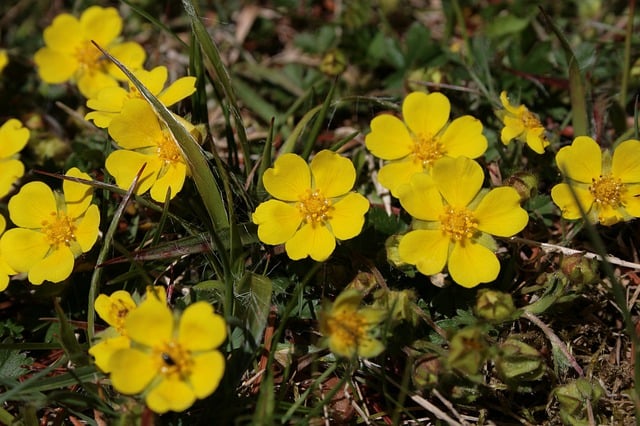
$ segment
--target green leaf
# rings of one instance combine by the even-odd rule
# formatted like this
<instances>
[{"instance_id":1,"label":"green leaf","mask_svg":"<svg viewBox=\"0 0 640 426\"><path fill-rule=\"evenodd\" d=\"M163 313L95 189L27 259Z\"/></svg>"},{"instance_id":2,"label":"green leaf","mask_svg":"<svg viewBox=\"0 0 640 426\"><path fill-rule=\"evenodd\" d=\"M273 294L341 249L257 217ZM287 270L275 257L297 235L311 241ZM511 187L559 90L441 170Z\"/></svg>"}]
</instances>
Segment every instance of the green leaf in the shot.
<instances>
[{"instance_id":1,"label":"green leaf","mask_svg":"<svg viewBox=\"0 0 640 426\"><path fill-rule=\"evenodd\" d=\"M272 291L273 287L270 279L262 275L259 275L248 271L236 285L235 292L235 307L234 316L240 319L253 336L255 342L260 342L267 322L268 315L270 310Z\"/></svg>"},{"instance_id":2,"label":"green leaf","mask_svg":"<svg viewBox=\"0 0 640 426\"><path fill-rule=\"evenodd\" d=\"M80 345L68 320L64 312L60 306L58 299L54 299L54 305L59 324L59 340L67 356L74 366L86 366L90 364L89 357L84 347Z\"/></svg>"},{"instance_id":3,"label":"green leaf","mask_svg":"<svg viewBox=\"0 0 640 426\"><path fill-rule=\"evenodd\" d=\"M503 15L500 15L489 21L486 32L486 35L491 38L495 38L511 34L515 34L524 30L531 21L531 17L520 18L512 14L507 14Z\"/></svg>"},{"instance_id":4,"label":"green leaf","mask_svg":"<svg viewBox=\"0 0 640 426\"><path fill-rule=\"evenodd\" d=\"M29 371L22 366L32 365L33 359L18 351L14 350L15 351L0 351L0 377L3 379L17 379Z\"/></svg>"}]
</instances>

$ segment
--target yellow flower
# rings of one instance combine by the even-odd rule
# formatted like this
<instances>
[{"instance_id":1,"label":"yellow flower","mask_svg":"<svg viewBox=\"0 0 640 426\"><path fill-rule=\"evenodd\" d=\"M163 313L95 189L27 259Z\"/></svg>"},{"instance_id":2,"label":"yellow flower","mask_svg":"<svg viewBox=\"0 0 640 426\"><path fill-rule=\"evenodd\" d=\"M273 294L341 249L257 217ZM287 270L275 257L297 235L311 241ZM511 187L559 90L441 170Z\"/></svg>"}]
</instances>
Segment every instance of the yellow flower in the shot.
<instances>
[{"instance_id":1,"label":"yellow flower","mask_svg":"<svg viewBox=\"0 0 640 426\"><path fill-rule=\"evenodd\" d=\"M482 133L483 127L481 122L472 116L466 115L458 118L449 123L450 103L447 97L440 93L427 94L420 92L413 92L406 97L402 105L402 113L404 122L394 116L387 114L377 116L371 122L371 132L365 138L366 145L373 155L389 162L381 168L378 174L378 181L396 196L399 187L409 182L413 174L425 171L430 172L434 164L441 158L464 156L470 158L477 158L486 151L487 141Z\"/></svg>"},{"instance_id":2,"label":"yellow flower","mask_svg":"<svg viewBox=\"0 0 640 426\"><path fill-rule=\"evenodd\" d=\"M88 352L95 358L95 363L102 371L106 373L110 372L110 360L113 353L120 349L129 348L131 341L126 332L125 327L125 321L129 314L138 307L129 292L122 290L117 290L109 296L101 293L96 299L94 303L95 309L99 315L110 327L101 332L96 336L99 340L96 344L92 345ZM155 297L161 301L166 299L164 288L158 286L147 288L148 297Z\"/></svg>"},{"instance_id":3,"label":"yellow flower","mask_svg":"<svg viewBox=\"0 0 640 426\"><path fill-rule=\"evenodd\" d=\"M45 280L58 283L69 277L72 271L75 258L91 249L96 241L99 231L100 213L98 207L92 204L92 187L83 184L65 180L63 184L63 194L54 193L47 185L41 182L30 182L23 186L18 194L11 198L8 205L11 221L19 227L8 230L0 240L0 251L9 265L18 272L28 272L28 279L33 284L40 284ZM90 176L81 172L76 168L72 168L65 175L90 180Z\"/></svg>"},{"instance_id":4,"label":"yellow flower","mask_svg":"<svg viewBox=\"0 0 640 426\"><path fill-rule=\"evenodd\" d=\"M24 175L24 165L19 159L18 153L24 148L30 136L30 132L28 128L24 127L20 121L16 119L10 119L0 127L0 198L6 196L11 190L14 183Z\"/></svg>"},{"instance_id":5,"label":"yellow flower","mask_svg":"<svg viewBox=\"0 0 640 426\"><path fill-rule=\"evenodd\" d=\"M0 73L2 72L8 63L9 62L9 58L6 50L4 49L0 49Z\"/></svg>"},{"instance_id":6,"label":"yellow flower","mask_svg":"<svg viewBox=\"0 0 640 426\"><path fill-rule=\"evenodd\" d=\"M115 179L118 186L127 190L143 165L146 165L135 194L142 194L149 190L153 200L164 203L168 188L171 189L171 199L182 189L185 178L189 172L187 165L178 144L170 130L162 124L151 107L144 99L131 99L125 102L121 113L112 119L108 130L110 135L122 149L112 152L106 160L106 168ZM181 119L183 124L190 132L194 127L189 123Z\"/></svg>"},{"instance_id":7,"label":"yellow flower","mask_svg":"<svg viewBox=\"0 0 640 426\"><path fill-rule=\"evenodd\" d=\"M505 110L498 113L505 127L501 130L501 140L503 144L508 145L514 138L526 143L535 153L543 154L545 149L549 144L545 134L545 129L536 115L530 112L525 105L514 106L510 104L505 91L500 93L500 99Z\"/></svg>"},{"instance_id":8,"label":"yellow flower","mask_svg":"<svg viewBox=\"0 0 640 426\"><path fill-rule=\"evenodd\" d=\"M628 140L619 144L611 156L609 151L602 152L596 141L589 137L582 136L576 138L571 145L560 149L556 156L556 163L568 182L556 185L552 188L551 195L553 200L559 207L564 218L572 220L582 218L581 213L570 187L575 191L575 195L590 222L610 225L640 216L640 140Z\"/></svg>"},{"instance_id":9,"label":"yellow flower","mask_svg":"<svg viewBox=\"0 0 640 426\"><path fill-rule=\"evenodd\" d=\"M4 259L1 250L0 253L0 291L4 291L8 287L9 281L9 276L17 273L14 269L10 267ZM4 216L0 215L0 235L2 235L6 228L6 220Z\"/></svg>"},{"instance_id":10,"label":"yellow flower","mask_svg":"<svg viewBox=\"0 0 640 426\"><path fill-rule=\"evenodd\" d=\"M166 88L165 87L168 76L167 68L163 66L159 66L149 71L141 69L134 72L136 76L143 84L148 89L166 106L168 107L190 95L195 91L195 77L181 77ZM87 100L87 107L96 110L89 113L84 117L88 120L93 120L95 125L102 128L108 127L112 119L121 111L126 100L135 98L142 99L142 96L133 84L129 83L128 91L120 86L107 87L99 91L96 96Z\"/></svg>"},{"instance_id":11,"label":"yellow flower","mask_svg":"<svg viewBox=\"0 0 640 426\"><path fill-rule=\"evenodd\" d=\"M402 205L414 219L413 229L401 238L398 249L400 259L417 267L418 271L425 275L431 275L441 272L446 265L453 280L464 287L474 287L480 283L493 281L499 273L500 264L493 250L496 244L491 235L509 237L522 230L528 222L528 213L520 207L520 197L516 190L510 187L501 187L486 191L481 191L484 175L480 166L474 161L463 156L456 159L444 159L435 164L432 175L418 174L413 177L410 184L402 188L399 198Z\"/></svg>"},{"instance_id":12,"label":"yellow flower","mask_svg":"<svg viewBox=\"0 0 640 426\"><path fill-rule=\"evenodd\" d=\"M364 294L355 289L350 289L342 292L333 303L323 308L319 315L319 322L320 332L325 338L331 351L336 355L351 358L356 356L366 358L378 356L384 349L384 345L374 337L379 325L387 315L386 311L369 307L363 308L359 307Z\"/></svg>"},{"instance_id":13,"label":"yellow flower","mask_svg":"<svg viewBox=\"0 0 640 426\"><path fill-rule=\"evenodd\" d=\"M36 52L34 58L41 79L47 83L58 84L70 80L76 82L81 93L88 98L96 96L99 90L105 87L113 87L118 85L117 80L126 80L125 76L116 66L106 59L98 49L92 44L92 40L105 49L128 68L132 70L141 68L146 56L144 49L135 42L117 43L116 39L120 34L123 24L117 10L113 7L105 8L93 6L85 10L79 19L66 13L56 16L51 25L44 30L43 35L46 46Z\"/></svg>"},{"instance_id":14,"label":"yellow flower","mask_svg":"<svg viewBox=\"0 0 640 426\"><path fill-rule=\"evenodd\" d=\"M112 386L118 391L125 394L137 394L144 391L146 404L153 412L162 413L170 410L178 412L188 409L197 399L205 398L216 390L224 373L225 363L224 356L216 349L226 340L226 323L220 315L215 314L211 305L202 301L188 306L177 322L168 306L157 297L148 297L137 308L129 313L125 320L125 330L132 343L130 348L121 349L112 354L109 365Z\"/></svg>"},{"instance_id":15,"label":"yellow flower","mask_svg":"<svg viewBox=\"0 0 640 426\"><path fill-rule=\"evenodd\" d=\"M260 204L253 214L253 222L258 225L258 236L261 241L267 244L275 245L284 243L287 254L291 259L298 260L308 256L317 261L325 261L335 249L336 239L345 240L352 238L359 234L364 223L364 215L370 206L367 199L358 193L350 192L353 187L356 175L354 167L350 160L328 150L323 150L314 157L309 167L300 156L293 154L284 154L275 161L274 167L264 172L263 181L265 188L275 199L269 200Z\"/></svg>"}]
</instances>

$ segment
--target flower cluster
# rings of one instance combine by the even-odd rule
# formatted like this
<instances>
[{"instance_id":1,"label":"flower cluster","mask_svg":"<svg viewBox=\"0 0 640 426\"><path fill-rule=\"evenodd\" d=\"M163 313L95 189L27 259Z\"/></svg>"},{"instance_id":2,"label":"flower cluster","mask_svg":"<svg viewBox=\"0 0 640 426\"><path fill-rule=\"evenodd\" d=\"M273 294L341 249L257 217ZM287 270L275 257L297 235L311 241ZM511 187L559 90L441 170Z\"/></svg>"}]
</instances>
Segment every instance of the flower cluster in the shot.
<instances>
[{"instance_id":1,"label":"flower cluster","mask_svg":"<svg viewBox=\"0 0 640 426\"><path fill-rule=\"evenodd\" d=\"M189 306L176 317L166 303L164 290L159 287L147 291L146 298L137 306L130 294L124 291L116 292L110 296L100 295L95 302L96 310L111 327L100 336L102 340L93 346L90 351L100 369L110 373L112 387L124 394L142 394L148 407L155 412L184 411L198 399L206 398L216 390L224 374L225 358L217 348L225 341L227 335L225 320L215 313L211 305L205 302L197 302Z\"/></svg>"}]
</instances>

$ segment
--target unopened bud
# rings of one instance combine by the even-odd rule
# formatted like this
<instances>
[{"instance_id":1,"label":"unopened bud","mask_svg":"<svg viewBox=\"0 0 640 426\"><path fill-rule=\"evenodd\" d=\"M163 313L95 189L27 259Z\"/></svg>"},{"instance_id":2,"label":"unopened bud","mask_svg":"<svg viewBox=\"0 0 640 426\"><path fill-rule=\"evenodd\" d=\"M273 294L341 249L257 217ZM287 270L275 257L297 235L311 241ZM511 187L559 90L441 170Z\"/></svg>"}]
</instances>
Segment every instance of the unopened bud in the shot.
<instances>
[{"instance_id":1,"label":"unopened bud","mask_svg":"<svg viewBox=\"0 0 640 426\"><path fill-rule=\"evenodd\" d=\"M478 293L475 309L477 316L492 322L501 322L512 318L516 310L511 295L507 293L489 289L481 289Z\"/></svg>"},{"instance_id":2,"label":"unopened bud","mask_svg":"<svg viewBox=\"0 0 640 426\"><path fill-rule=\"evenodd\" d=\"M496 361L496 368L499 375L504 382L510 384L519 384L517 382L538 380L542 377L545 371L545 365L541 355L535 348L523 342L514 336L511 336L500 345L500 353Z\"/></svg>"},{"instance_id":3,"label":"unopened bud","mask_svg":"<svg viewBox=\"0 0 640 426\"><path fill-rule=\"evenodd\" d=\"M591 284L599 279L598 268L596 261L587 258L583 255L579 253L563 257L561 264L561 270L570 281L574 284Z\"/></svg>"},{"instance_id":4,"label":"unopened bud","mask_svg":"<svg viewBox=\"0 0 640 426\"><path fill-rule=\"evenodd\" d=\"M449 367L464 374L473 375L477 374L485 361L486 355L486 343L481 331L478 327L470 326L459 331L450 339L450 347L449 354L447 359Z\"/></svg>"}]
</instances>

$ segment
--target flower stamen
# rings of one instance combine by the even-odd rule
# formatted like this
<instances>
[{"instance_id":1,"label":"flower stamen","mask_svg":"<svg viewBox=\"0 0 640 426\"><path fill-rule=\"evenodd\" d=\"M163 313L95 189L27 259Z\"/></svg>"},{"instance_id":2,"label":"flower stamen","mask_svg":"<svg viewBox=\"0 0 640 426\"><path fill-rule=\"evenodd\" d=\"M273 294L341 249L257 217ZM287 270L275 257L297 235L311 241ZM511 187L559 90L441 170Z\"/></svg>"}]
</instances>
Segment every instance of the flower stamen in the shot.
<instances>
[{"instance_id":1,"label":"flower stamen","mask_svg":"<svg viewBox=\"0 0 640 426\"><path fill-rule=\"evenodd\" d=\"M464 208L456 208L448 206L446 209L444 214L440 217L441 227L444 233L448 235L453 242L464 242L464 240L472 238L478 231L478 223L472 212Z\"/></svg>"},{"instance_id":2,"label":"flower stamen","mask_svg":"<svg viewBox=\"0 0 640 426\"><path fill-rule=\"evenodd\" d=\"M183 162L183 158L179 148L174 140L170 134L164 134L164 137L158 141L156 151L157 156L166 163L172 163Z\"/></svg>"},{"instance_id":3,"label":"flower stamen","mask_svg":"<svg viewBox=\"0 0 640 426\"><path fill-rule=\"evenodd\" d=\"M157 355L160 363L160 373L166 376L177 376L183 379L189 375L192 369L194 363L190 351L184 348L179 342L172 341L166 344L165 344L160 347L155 349Z\"/></svg>"},{"instance_id":4,"label":"flower stamen","mask_svg":"<svg viewBox=\"0 0 640 426\"><path fill-rule=\"evenodd\" d=\"M626 188L620 179L614 177L609 175L604 176L600 175L597 179L593 178L592 181L592 185L588 188L593 197L595 202L600 206L609 206L613 208L621 207L622 203L622 194Z\"/></svg>"},{"instance_id":5,"label":"flower stamen","mask_svg":"<svg viewBox=\"0 0 640 426\"><path fill-rule=\"evenodd\" d=\"M100 50L95 47L89 40L78 47L75 52L75 56L78 61L80 70L87 72L93 72L99 70L102 66L104 59Z\"/></svg>"},{"instance_id":6,"label":"flower stamen","mask_svg":"<svg viewBox=\"0 0 640 426\"><path fill-rule=\"evenodd\" d=\"M426 134L418 134L413 137L415 143L413 149L413 154L417 160L425 167L430 166L431 164L445 155L446 151L444 146L436 135Z\"/></svg>"},{"instance_id":7,"label":"flower stamen","mask_svg":"<svg viewBox=\"0 0 640 426\"><path fill-rule=\"evenodd\" d=\"M328 318L327 325L328 327L327 334L332 336L344 346L352 348L358 347L359 343L365 339L367 334L367 322L363 316L357 312L344 310L333 315L332 317Z\"/></svg>"},{"instance_id":8,"label":"flower stamen","mask_svg":"<svg viewBox=\"0 0 640 426\"><path fill-rule=\"evenodd\" d=\"M319 190L314 190L308 189L304 195L300 199L298 203L298 208L304 221L315 227L319 225L324 225L325 222L331 218L330 214L333 209L331 201L322 195Z\"/></svg>"},{"instance_id":9,"label":"flower stamen","mask_svg":"<svg viewBox=\"0 0 640 426\"><path fill-rule=\"evenodd\" d=\"M42 222L42 232L44 233L49 244L56 249L61 245L66 245L68 248L76 238L75 236L75 232L77 228L72 218L61 212L51 212L52 218L50 222L46 220Z\"/></svg>"}]
</instances>

